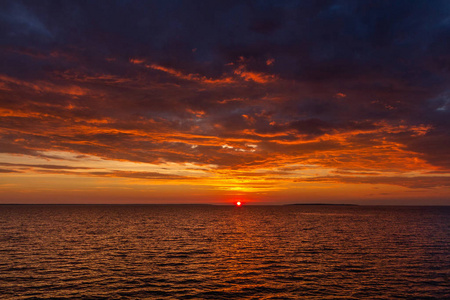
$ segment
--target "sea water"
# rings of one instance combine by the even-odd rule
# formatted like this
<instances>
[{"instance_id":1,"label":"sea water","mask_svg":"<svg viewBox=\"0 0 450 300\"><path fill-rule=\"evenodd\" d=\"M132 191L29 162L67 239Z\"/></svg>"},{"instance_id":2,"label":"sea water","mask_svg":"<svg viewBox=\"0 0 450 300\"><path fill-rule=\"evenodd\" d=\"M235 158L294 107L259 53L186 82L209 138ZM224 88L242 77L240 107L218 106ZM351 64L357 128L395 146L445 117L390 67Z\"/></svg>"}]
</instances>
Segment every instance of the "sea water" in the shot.
<instances>
[{"instance_id":1,"label":"sea water","mask_svg":"<svg viewBox=\"0 0 450 300\"><path fill-rule=\"evenodd\" d=\"M40 298L147 299L391 299L439 299L450 298L450 207L332 206L245 206L241 207L202 205L0 205L0 298L9 299Z\"/></svg>"}]
</instances>

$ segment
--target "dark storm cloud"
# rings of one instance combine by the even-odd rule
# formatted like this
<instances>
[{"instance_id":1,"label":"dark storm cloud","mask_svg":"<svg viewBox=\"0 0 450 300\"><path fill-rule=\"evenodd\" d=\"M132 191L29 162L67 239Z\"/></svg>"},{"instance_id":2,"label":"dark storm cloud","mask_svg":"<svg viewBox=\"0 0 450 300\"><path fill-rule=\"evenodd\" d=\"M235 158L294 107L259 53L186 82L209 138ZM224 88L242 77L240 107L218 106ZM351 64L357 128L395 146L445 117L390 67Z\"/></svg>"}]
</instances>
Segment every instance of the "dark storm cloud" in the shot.
<instances>
[{"instance_id":1,"label":"dark storm cloud","mask_svg":"<svg viewBox=\"0 0 450 300\"><path fill-rule=\"evenodd\" d=\"M424 164L413 164L416 158L443 170L450 168L449 142L450 138L450 53L450 5L448 1L98 1L1 1L0 6L0 104L1 152L43 156L45 150L71 151L105 158L156 163L163 161L215 164L222 168L280 167L295 162L314 163L327 167L352 167L356 169L420 169Z\"/></svg>"}]
</instances>

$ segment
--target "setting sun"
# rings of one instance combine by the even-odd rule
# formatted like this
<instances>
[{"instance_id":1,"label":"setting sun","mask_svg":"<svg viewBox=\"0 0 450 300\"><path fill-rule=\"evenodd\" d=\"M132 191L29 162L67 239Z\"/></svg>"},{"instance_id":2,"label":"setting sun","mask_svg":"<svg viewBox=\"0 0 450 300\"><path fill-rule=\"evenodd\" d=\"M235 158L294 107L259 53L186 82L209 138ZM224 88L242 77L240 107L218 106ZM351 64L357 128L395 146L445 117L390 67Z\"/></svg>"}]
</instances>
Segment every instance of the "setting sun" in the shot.
<instances>
[{"instance_id":1,"label":"setting sun","mask_svg":"<svg viewBox=\"0 0 450 300\"><path fill-rule=\"evenodd\" d=\"M235 203L237 204L236 205L239 207L243 204L239 201Z\"/></svg>"}]
</instances>

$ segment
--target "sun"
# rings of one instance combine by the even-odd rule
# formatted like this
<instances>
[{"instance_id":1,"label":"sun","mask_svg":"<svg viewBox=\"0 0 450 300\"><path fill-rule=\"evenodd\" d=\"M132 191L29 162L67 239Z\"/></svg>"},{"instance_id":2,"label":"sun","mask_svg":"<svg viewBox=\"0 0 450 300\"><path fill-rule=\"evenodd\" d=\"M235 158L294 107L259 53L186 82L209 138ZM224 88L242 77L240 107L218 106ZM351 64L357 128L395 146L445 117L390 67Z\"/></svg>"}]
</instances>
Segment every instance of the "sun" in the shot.
<instances>
[{"instance_id":1,"label":"sun","mask_svg":"<svg viewBox=\"0 0 450 300\"><path fill-rule=\"evenodd\" d=\"M236 204L239 208L242 204L240 201L237 201Z\"/></svg>"}]
</instances>

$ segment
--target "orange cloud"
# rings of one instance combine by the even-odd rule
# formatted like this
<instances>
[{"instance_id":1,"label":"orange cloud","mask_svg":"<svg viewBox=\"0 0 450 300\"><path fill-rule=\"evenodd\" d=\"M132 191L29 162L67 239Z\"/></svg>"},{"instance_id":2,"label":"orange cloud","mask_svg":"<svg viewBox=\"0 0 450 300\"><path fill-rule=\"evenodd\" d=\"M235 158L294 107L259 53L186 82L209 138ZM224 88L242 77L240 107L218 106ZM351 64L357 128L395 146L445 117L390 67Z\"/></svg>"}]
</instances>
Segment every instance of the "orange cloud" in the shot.
<instances>
[{"instance_id":1,"label":"orange cloud","mask_svg":"<svg viewBox=\"0 0 450 300\"><path fill-rule=\"evenodd\" d=\"M212 84L229 84L234 82L233 78L227 77L217 79L213 79L198 75L199 74L185 74L180 71L178 71L174 69L165 67L155 64L146 65L146 67L149 68L167 73L177 78L190 81L194 81L203 83Z\"/></svg>"},{"instance_id":2,"label":"orange cloud","mask_svg":"<svg viewBox=\"0 0 450 300\"><path fill-rule=\"evenodd\" d=\"M18 87L29 89L39 93L50 93L65 94L73 96L82 96L88 94L88 89L75 85L58 85L50 82L44 81L27 82L27 81L20 80L4 75L0 75L0 83L4 86L6 90L11 91Z\"/></svg>"},{"instance_id":3,"label":"orange cloud","mask_svg":"<svg viewBox=\"0 0 450 300\"><path fill-rule=\"evenodd\" d=\"M272 81L276 79L274 75L269 75L261 73L255 72L245 71L245 67L241 66L240 67L234 70L234 74L238 75L247 81L255 81L253 82L264 84Z\"/></svg>"},{"instance_id":4,"label":"orange cloud","mask_svg":"<svg viewBox=\"0 0 450 300\"><path fill-rule=\"evenodd\" d=\"M141 59L134 58L130 58L130 59L129 61L134 64L141 64L145 62L145 60Z\"/></svg>"}]
</instances>

